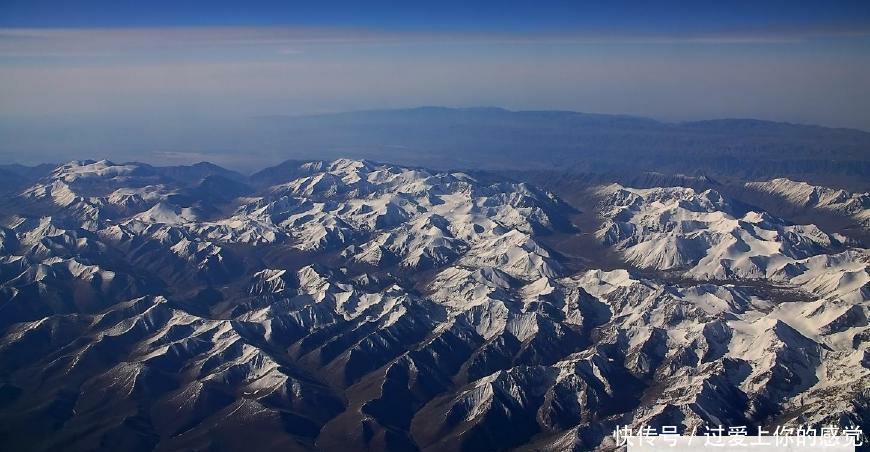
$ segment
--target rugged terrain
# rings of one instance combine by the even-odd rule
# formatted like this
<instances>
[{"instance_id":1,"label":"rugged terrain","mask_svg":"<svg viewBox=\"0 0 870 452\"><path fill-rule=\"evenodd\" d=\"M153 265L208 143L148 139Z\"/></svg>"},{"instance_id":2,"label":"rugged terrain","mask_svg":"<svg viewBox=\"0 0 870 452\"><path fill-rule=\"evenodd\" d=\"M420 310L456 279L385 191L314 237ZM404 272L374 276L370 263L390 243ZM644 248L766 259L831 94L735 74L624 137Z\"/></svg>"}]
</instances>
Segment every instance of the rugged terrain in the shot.
<instances>
[{"instance_id":1,"label":"rugged terrain","mask_svg":"<svg viewBox=\"0 0 870 452\"><path fill-rule=\"evenodd\" d=\"M292 162L246 177L209 164L175 167L88 161L67 163L3 201L0 235L0 448L7 450L229 450L279 448L283 450L498 450L520 448L552 450L606 448L616 424L679 425L682 430L705 425L858 425L870 431L870 302L870 254L862 243L833 229L788 221L709 188L596 185L586 193L595 208L579 211L555 195L531 185L480 176L341 159L333 161ZM806 202L793 185L774 180L749 187L856 219L867 218L866 202L856 195L809 190Z\"/></svg>"}]
</instances>

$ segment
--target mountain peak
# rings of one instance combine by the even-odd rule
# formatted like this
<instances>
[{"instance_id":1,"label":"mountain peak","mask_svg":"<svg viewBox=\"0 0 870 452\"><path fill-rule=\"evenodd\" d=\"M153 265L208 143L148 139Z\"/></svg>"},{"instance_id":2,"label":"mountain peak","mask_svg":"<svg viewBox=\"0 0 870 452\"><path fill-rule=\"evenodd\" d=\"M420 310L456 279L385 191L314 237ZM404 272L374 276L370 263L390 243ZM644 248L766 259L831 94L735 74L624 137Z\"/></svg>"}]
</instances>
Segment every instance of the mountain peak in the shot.
<instances>
[{"instance_id":1,"label":"mountain peak","mask_svg":"<svg viewBox=\"0 0 870 452\"><path fill-rule=\"evenodd\" d=\"M363 160L339 159L330 161L287 162L251 178L255 187L208 166L163 167L95 162L65 165L21 194L0 237L0 448L11 441L80 446L111 443L122 433L132 448L208 449L241 427L253 426L271 444L370 448L375 443L348 433L347 425L365 425L372 436L423 449L510 449L532 444L558 450L563 438L585 437L593 448L619 419L655 425L665 414L685 426L741 422L768 426L770 412L791 413L816 426L847 419L865 422L869 413L856 403L870 375L864 361L870 287L868 250L851 246L812 224L794 224L762 210L738 208L724 192L677 187L634 188L615 184L591 190L597 207L581 214L550 193L527 184ZM570 226L579 214L587 225L594 234ZM76 408L45 411L37 407L71 406Z\"/></svg>"}]
</instances>

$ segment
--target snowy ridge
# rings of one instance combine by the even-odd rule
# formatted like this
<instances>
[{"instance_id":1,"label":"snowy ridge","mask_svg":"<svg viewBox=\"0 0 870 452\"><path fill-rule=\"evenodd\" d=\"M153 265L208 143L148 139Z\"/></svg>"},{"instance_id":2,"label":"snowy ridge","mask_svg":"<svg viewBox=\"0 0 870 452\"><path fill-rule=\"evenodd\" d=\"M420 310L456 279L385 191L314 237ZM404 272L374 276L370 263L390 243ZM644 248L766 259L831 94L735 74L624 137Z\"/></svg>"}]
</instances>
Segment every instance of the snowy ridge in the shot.
<instances>
[{"instance_id":1,"label":"snowy ridge","mask_svg":"<svg viewBox=\"0 0 870 452\"><path fill-rule=\"evenodd\" d=\"M785 178L779 178L768 181L746 183L747 188L778 196L796 207L820 209L825 210L844 216L852 218L866 230L870 230L870 193L851 193L846 191L795 181Z\"/></svg>"},{"instance_id":2,"label":"snowy ridge","mask_svg":"<svg viewBox=\"0 0 870 452\"><path fill-rule=\"evenodd\" d=\"M40 438L34 449L46 450L66 445L92 450L120 436L145 449L245 448L232 439L254 428L258 447L296 449L507 449L521 447L585 450L608 446L607 436L616 424L666 424L688 429L701 425L867 424L870 399L870 253L812 225L792 225L765 212L745 211L717 192L677 188L632 189L612 184L597 190L600 220L595 237L625 260L625 268L603 271L584 260L584 267L547 245L550 233L573 238L569 217L577 213L551 194L522 183L484 183L464 173L443 173L363 161L343 159L285 165L286 179L270 172L270 185L256 188L209 182L202 166L165 169L132 163L70 162L17 197L20 207L0 230L0 446L17 446L16 438Z\"/></svg>"},{"instance_id":3,"label":"snowy ridge","mask_svg":"<svg viewBox=\"0 0 870 452\"><path fill-rule=\"evenodd\" d=\"M728 201L715 191L709 190L700 193L688 188L633 189L613 185L601 189L598 193L602 200L601 215L606 221L597 234L605 244L619 249L626 260L639 267L660 270L676 270L699 279L767 279L799 260L823 254L830 254L845 249L841 237L827 234L814 225L791 225L764 212L737 212Z\"/></svg>"}]
</instances>

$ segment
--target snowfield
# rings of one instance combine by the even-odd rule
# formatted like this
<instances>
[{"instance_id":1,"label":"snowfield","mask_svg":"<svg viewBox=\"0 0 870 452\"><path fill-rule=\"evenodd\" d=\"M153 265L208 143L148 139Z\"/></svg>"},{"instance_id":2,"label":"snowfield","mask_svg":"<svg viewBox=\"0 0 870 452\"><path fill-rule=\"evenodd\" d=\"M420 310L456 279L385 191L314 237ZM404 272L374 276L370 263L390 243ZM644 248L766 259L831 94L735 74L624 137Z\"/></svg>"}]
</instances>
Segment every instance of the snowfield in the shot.
<instances>
[{"instance_id":1,"label":"snowfield","mask_svg":"<svg viewBox=\"0 0 870 452\"><path fill-rule=\"evenodd\" d=\"M678 425L682 430L707 425L860 425L867 431L870 420L870 252L842 236L747 208L715 191L673 187L637 189L613 184L596 188L597 211L579 213L552 194L523 183L478 180L469 175L343 159L298 163L275 181L275 172L246 178L212 166L162 168L133 163L69 162L17 196L0 229L0 448L11 450L93 450L110 443L137 450L277 448L291 450L500 450L525 447L543 450L604 448L615 425ZM546 236L580 234L570 219L576 214L598 216L594 238L623 261L623 268L606 270L579 263L547 245ZM774 191L793 201L864 216L862 195L826 192L778 179L756 188Z\"/></svg>"}]
</instances>

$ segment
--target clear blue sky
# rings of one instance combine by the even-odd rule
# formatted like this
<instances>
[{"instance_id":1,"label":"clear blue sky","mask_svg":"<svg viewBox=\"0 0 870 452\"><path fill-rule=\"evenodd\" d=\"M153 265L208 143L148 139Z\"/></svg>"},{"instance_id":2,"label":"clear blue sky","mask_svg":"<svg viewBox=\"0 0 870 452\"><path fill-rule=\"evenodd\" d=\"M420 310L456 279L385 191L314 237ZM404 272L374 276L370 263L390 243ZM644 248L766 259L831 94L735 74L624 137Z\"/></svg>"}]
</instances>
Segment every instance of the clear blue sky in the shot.
<instances>
[{"instance_id":1,"label":"clear blue sky","mask_svg":"<svg viewBox=\"0 0 870 452\"><path fill-rule=\"evenodd\" d=\"M240 1L94 0L90 1L0 0L0 154L107 145L98 139L105 127L128 127L188 124L201 130L254 116L426 105L499 106L514 109L556 109L639 115L674 121L706 118L747 117L870 129L870 1L707 1L681 2L481 1L402 2L364 1ZM163 140L161 147L198 148L196 135L179 132L177 142Z\"/></svg>"},{"instance_id":2,"label":"clear blue sky","mask_svg":"<svg viewBox=\"0 0 870 452\"><path fill-rule=\"evenodd\" d=\"M403 2L374 0L360 1L307 1L303 2L251 0L247 1L99 0L83 1L5 0L0 3L0 25L10 27L81 27L267 25L333 26L404 30L479 31L533 31L684 32L776 28L786 29L815 28L865 28L870 22L870 7L866 1L649 1L500 1L459 1Z\"/></svg>"}]
</instances>

